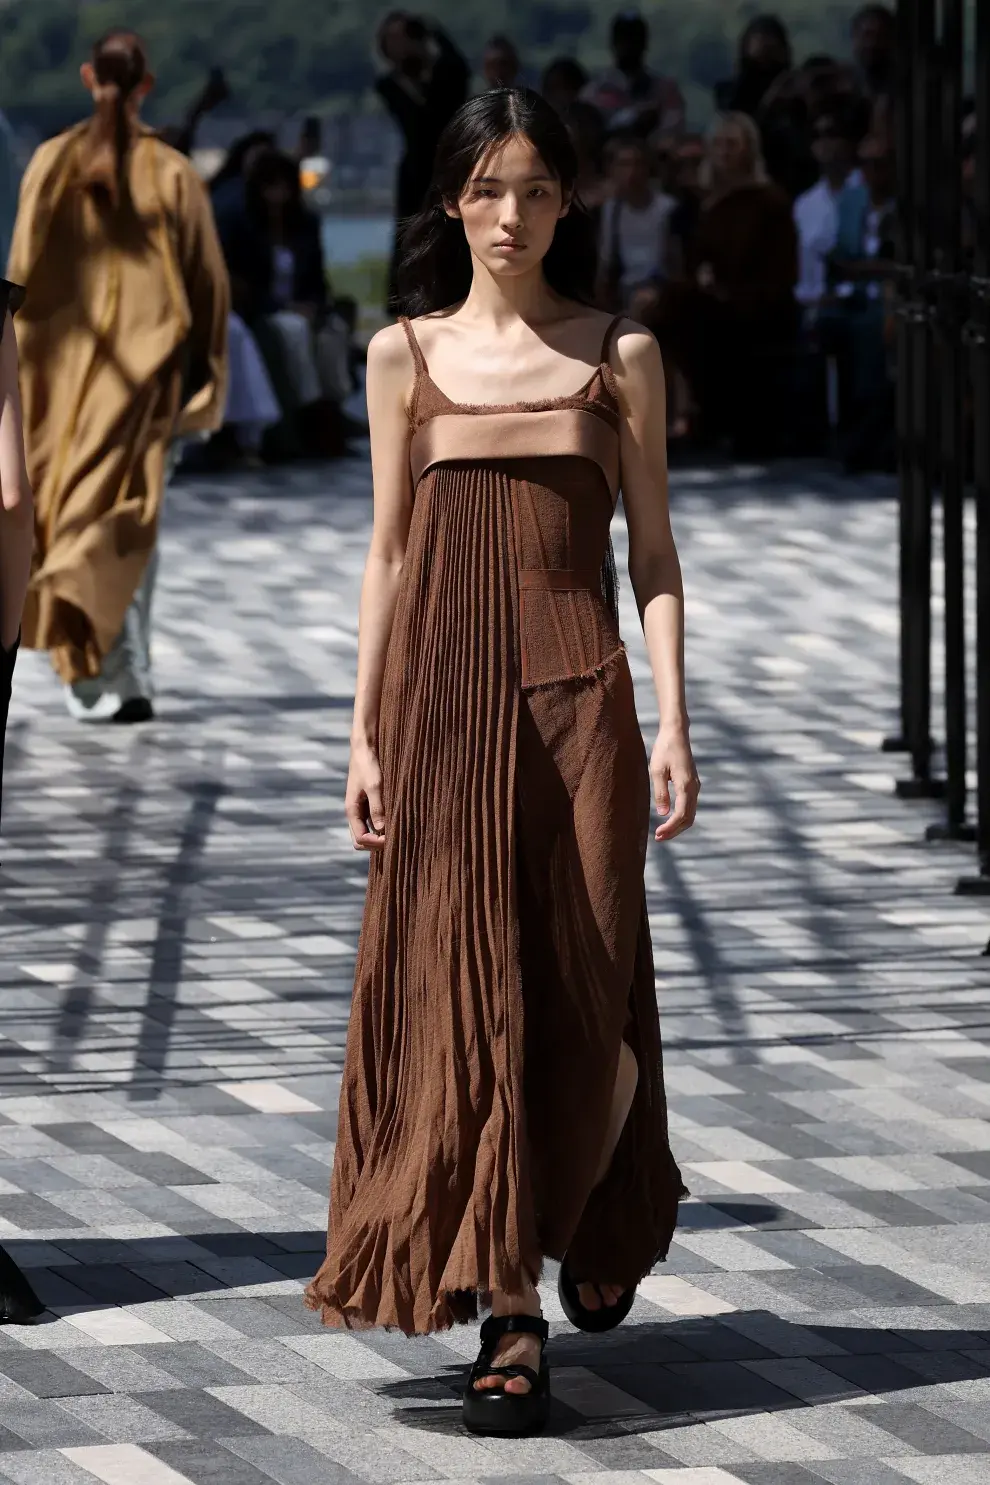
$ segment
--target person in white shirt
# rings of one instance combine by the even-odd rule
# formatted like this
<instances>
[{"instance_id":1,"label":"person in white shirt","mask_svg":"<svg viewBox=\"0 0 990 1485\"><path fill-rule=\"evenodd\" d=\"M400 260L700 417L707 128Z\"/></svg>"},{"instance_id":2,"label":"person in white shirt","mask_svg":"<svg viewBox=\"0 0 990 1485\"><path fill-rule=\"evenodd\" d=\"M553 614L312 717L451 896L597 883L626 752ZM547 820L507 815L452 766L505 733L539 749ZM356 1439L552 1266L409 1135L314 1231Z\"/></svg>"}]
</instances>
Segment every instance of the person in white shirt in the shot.
<instances>
[{"instance_id":1,"label":"person in white shirt","mask_svg":"<svg viewBox=\"0 0 990 1485\"><path fill-rule=\"evenodd\" d=\"M656 189L651 178L651 154L646 142L633 135L617 142L612 150L609 175L613 194L603 205L600 236L601 298L616 310L624 309L646 324L659 298L660 287L670 274L671 235L670 222L677 205L676 199Z\"/></svg>"},{"instance_id":2,"label":"person in white shirt","mask_svg":"<svg viewBox=\"0 0 990 1485\"><path fill-rule=\"evenodd\" d=\"M794 206L794 217L799 239L800 266L796 297L808 321L813 322L828 290L827 260L838 243L838 199L846 185L861 183L861 175L856 166L856 151L867 121L862 116L862 107L857 102L843 99L816 119L813 126L813 152L823 174L817 184L798 198Z\"/></svg>"}]
</instances>

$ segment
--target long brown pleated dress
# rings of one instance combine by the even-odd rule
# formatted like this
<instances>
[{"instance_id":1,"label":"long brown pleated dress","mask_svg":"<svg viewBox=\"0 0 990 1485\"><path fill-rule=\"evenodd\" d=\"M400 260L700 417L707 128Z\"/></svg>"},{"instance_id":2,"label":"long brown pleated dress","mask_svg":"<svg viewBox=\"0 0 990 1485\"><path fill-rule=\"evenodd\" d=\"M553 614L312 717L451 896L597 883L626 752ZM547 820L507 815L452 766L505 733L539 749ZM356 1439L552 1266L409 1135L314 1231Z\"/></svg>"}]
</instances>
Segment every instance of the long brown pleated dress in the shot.
<instances>
[{"instance_id":1,"label":"long brown pleated dress","mask_svg":"<svg viewBox=\"0 0 990 1485\"><path fill-rule=\"evenodd\" d=\"M331 1192L327 1257L306 1296L328 1326L387 1326L422 1334L472 1317L492 1289L516 1292L540 1274L544 1255L567 1259L575 1277L632 1286L667 1252L682 1186L668 1143L653 962L643 883L651 804L648 768L628 663L601 581L619 480L619 411L606 338L600 367L576 395L533 404L462 406L434 385L411 327L405 323L416 364L410 453L415 494L402 583L386 660L379 729L386 826L384 850L372 857L347 1048ZM605 1181L595 1188L623 1037L637 1054L640 1075L635 1103Z\"/></svg>"}]
</instances>

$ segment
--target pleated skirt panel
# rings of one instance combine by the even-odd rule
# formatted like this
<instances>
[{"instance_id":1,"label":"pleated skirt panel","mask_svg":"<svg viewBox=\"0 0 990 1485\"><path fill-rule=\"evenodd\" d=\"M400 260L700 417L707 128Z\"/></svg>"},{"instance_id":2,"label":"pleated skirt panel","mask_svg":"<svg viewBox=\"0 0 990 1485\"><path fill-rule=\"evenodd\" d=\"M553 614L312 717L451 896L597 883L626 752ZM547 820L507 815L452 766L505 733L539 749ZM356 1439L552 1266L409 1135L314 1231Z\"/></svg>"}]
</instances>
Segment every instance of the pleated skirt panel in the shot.
<instances>
[{"instance_id":1,"label":"pleated skirt panel","mask_svg":"<svg viewBox=\"0 0 990 1485\"><path fill-rule=\"evenodd\" d=\"M477 1295L539 1274L540 1254L532 1217L523 1090L523 1033L516 898L513 796L519 694L515 541L509 480L496 472L442 465L419 490L405 559L411 579L403 588L389 649L379 726L387 836L382 854L372 860L348 1039L332 1185L327 1258L308 1294L327 1324L396 1326L411 1334L435 1330L477 1313Z\"/></svg>"}]
</instances>

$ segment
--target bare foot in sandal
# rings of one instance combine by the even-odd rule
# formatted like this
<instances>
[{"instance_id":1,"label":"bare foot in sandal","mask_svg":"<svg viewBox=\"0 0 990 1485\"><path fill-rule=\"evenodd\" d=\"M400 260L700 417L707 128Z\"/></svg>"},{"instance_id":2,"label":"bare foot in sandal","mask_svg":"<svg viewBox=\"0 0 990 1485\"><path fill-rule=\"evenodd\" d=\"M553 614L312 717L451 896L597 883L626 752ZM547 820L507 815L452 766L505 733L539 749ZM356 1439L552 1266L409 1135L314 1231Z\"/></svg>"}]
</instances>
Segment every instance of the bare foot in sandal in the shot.
<instances>
[{"instance_id":1,"label":"bare foot in sandal","mask_svg":"<svg viewBox=\"0 0 990 1485\"><path fill-rule=\"evenodd\" d=\"M509 1333L500 1339L491 1361L498 1366L525 1365L539 1372L542 1344L537 1336L524 1333ZM539 1296L534 1287L525 1296L511 1296L498 1293L493 1294L492 1315L500 1318L510 1314L524 1314L540 1317L542 1313ZM497 1375L479 1377L474 1386L477 1391L502 1390L511 1394L525 1394L531 1391L531 1383L524 1377L507 1378Z\"/></svg>"}]
</instances>

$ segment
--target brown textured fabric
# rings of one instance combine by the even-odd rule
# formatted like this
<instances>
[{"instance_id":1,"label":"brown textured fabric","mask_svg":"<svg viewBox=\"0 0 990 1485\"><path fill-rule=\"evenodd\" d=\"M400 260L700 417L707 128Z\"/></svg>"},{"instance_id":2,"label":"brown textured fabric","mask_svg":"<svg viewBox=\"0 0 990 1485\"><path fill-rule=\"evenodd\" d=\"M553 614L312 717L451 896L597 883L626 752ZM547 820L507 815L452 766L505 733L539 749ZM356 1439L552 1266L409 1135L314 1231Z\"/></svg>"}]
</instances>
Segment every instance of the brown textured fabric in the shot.
<instances>
[{"instance_id":1,"label":"brown textured fabric","mask_svg":"<svg viewBox=\"0 0 990 1485\"><path fill-rule=\"evenodd\" d=\"M326 1258L306 1297L329 1326L389 1326L420 1334L471 1318L493 1288L514 1291L540 1274L543 1257L568 1255L576 1276L632 1285L667 1251L683 1186L668 1145L652 952L645 906L644 865L650 818L649 777L626 655L598 585L614 503L597 460L573 453L495 460L483 448L428 467L417 485L402 586L386 661L379 734L386 814L385 847L371 862L341 1096ZM433 384L413 337L418 369L412 432L455 414L524 424L532 414L579 408L602 420L617 443L619 413L606 362L574 397L497 409L456 405ZM637 1054L641 1074L635 1104L606 1180L593 1191L623 1036Z\"/></svg>"},{"instance_id":2,"label":"brown textured fabric","mask_svg":"<svg viewBox=\"0 0 990 1485\"><path fill-rule=\"evenodd\" d=\"M49 650L54 667L66 683L95 675L116 638L155 544L167 449L174 436L219 426L225 402L228 282L207 193L189 161L140 127L127 158L127 188L117 208L86 184L87 122L40 146L25 173L10 258L10 274L27 287L27 303L17 323L27 460L38 513L36 563L24 615L24 645Z\"/></svg>"},{"instance_id":3,"label":"brown textured fabric","mask_svg":"<svg viewBox=\"0 0 990 1485\"><path fill-rule=\"evenodd\" d=\"M619 463L618 446L614 428L590 408L564 406L530 412L524 417L508 417L503 413L450 413L428 419L416 430L411 443L410 458L414 484L418 484L426 470L434 464L483 459L492 462L531 457L573 456L594 460L602 469L613 501L618 493Z\"/></svg>"}]
</instances>

